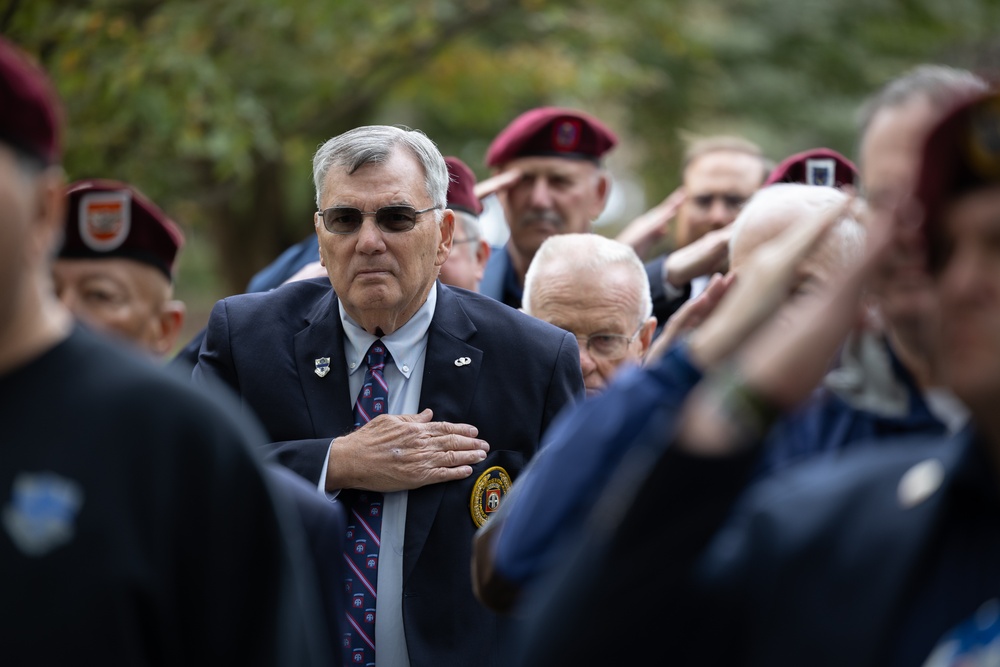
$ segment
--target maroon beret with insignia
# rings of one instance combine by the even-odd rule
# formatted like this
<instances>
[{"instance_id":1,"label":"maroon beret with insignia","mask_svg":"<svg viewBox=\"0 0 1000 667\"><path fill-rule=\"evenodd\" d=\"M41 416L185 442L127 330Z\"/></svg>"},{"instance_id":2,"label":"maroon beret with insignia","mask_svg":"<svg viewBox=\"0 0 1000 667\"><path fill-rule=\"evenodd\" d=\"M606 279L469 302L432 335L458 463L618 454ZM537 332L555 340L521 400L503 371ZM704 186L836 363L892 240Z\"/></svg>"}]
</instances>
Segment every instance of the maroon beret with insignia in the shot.
<instances>
[{"instance_id":1,"label":"maroon beret with insignia","mask_svg":"<svg viewBox=\"0 0 1000 667\"><path fill-rule=\"evenodd\" d=\"M916 191L916 197L922 208L930 253L929 260L932 268L939 268L942 257L939 252L943 247L940 217L949 203L962 194L985 186L1000 185L1000 92L960 98L929 133L921 154Z\"/></svg>"},{"instance_id":2,"label":"maroon beret with insignia","mask_svg":"<svg viewBox=\"0 0 1000 667\"><path fill-rule=\"evenodd\" d=\"M447 195L447 206L452 209L461 210L476 216L480 215L484 207L473 191L476 184L476 177L470 168L458 158L453 156L444 157L449 176L449 185Z\"/></svg>"},{"instance_id":3,"label":"maroon beret with insignia","mask_svg":"<svg viewBox=\"0 0 1000 667\"><path fill-rule=\"evenodd\" d=\"M46 74L18 47L0 37L0 141L18 150L38 158L47 165L56 163L60 161L61 108L56 94Z\"/></svg>"},{"instance_id":4,"label":"maroon beret with insignia","mask_svg":"<svg viewBox=\"0 0 1000 667\"><path fill-rule=\"evenodd\" d=\"M486 161L489 167L498 167L517 157L532 156L547 156L596 161L617 144L618 139L612 131L597 119L577 110L555 107L540 107L528 111L515 118L492 142L487 152Z\"/></svg>"},{"instance_id":5,"label":"maroon beret with insignia","mask_svg":"<svg viewBox=\"0 0 1000 667\"><path fill-rule=\"evenodd\" d=\"M848 185L854 185L859 175L855 166L848 158L833 150L826 148L815 148L790 156L782 161L771 171L764 185L784 182L837 187Z\"/></svg>"},{"instance_id":6,"label":"maroon beret with insignia","mask_svg":"<svg viewBox=\"0 0 1000 667\"><path fill-rule=\"evenodd\" d=\"M91 258L124 257L152 265L171 279L176 256L184 241L182 231L157 206L134 187L124 182L109 180L83 180L71 184L67 190L67 212L64 243L58 255L63 258Z\"/></svg>"}]
</instances>

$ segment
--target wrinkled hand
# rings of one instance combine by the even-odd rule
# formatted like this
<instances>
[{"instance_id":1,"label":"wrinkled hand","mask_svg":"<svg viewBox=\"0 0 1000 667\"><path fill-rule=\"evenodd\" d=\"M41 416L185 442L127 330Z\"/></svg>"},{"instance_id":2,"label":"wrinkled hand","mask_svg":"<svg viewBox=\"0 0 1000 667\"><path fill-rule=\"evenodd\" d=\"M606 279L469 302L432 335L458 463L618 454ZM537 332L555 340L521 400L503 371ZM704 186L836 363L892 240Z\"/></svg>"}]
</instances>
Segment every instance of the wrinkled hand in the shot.
<instances>
[{"instance_id":1,"label":"wrinkled hand","mask_svg":"<svg viewBox=\"0 0 1000 667\"><path fill-rule=\"evenodd\" d=\"M664 271L668 282L675 287L681 288L697 277L724 270L728 261L729 243L732 232L731 225L709 232L695 241L670 253L664 261Z\"/></svg>"},{"instance_id":2,"label":"wrinkled hand","mask_svg":"<svg viewBox=\"0 0 1000 667\"><path fill-rule=\"evenodd\" d=\"M674 191L659 204L638 217L623 228L621 232L616 236L616 240L632 247L640 258L645 258L654 244L665 236L680 207L684 202L686 195L682 186Z\"/></svg>"},{"instance_id":3,"label":"wrinkled hand","mask_svg":"<svg viewBox=\"0 0 1000 667\"><path fill-rule=\"evenodd\" d=\"M714 274L703 292L693 299L688 300L669 317L660 334L652 343L643 360L643 365L650 365L658 361L678 338L696 329L709 317L735 280L735 274L722 275Z\"/></svg>"},{"instance_id":4,"label":"wrinkled hand","mask_svg":"<svg viewBox=\"0 0 1000 667\"><path fill-rule=\"evenodd\" d=\"M329 491L346 488L357 488L385 492L413 489L430 484L462 479L472 474L472 465L484 460L489 449L488 443L477 438L478 428L468 424L433 421L433 411L426 409L417 415L382 415L350 434L335 439L331 447L326 486Z\"/></svg>"}]
</instances>

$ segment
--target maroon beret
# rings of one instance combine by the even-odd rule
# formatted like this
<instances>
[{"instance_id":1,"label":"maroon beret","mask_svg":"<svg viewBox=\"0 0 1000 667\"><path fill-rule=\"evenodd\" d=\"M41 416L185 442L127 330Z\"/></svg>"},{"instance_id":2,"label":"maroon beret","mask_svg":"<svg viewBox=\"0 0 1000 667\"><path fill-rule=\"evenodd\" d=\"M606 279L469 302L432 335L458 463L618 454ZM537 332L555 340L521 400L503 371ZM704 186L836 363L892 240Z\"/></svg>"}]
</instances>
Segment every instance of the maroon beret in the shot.
<instances>
[{"instance_id":1,"label":"maroon beret","mask_svg":"<svg viewBox=\"0 0 1000 667\"><path fill-rule=\"evenodd\" d=\"M787 157L772 170L764 184L765 186L782 182L839 187L855 184L858 174L856 167L850 160L834 150L826 148L815 148Z\"/></svg>"},{"instance_id":2,"label":"maroon beret","mask_svg":"<svg viewBox=\"0 0 1000 667\"><path fill-rule=\"evenodd\" d=\"M0 37L0 141L18 150L39 158L47 165L60 162L60 134L61 112L57 96L46 74L18 47Z\"/></svg>"},{"instance_id":3,"label":"maroon beret","mask_svg":"<svg viewBox=\"0 0 1000 667\"><path fill-rule=\"evenodd\" d=\"M540 107L528 111L515 118L492 142L487 152L486 161L489 167L500 166L515 158L525 156L549 156L596 161L617 144L618 139L612 131L597 119L585 113L571 109L554 107Z\"/></svg>"},{"instance_id":4,"label":"maroon beret","mask_svg":"<svg viewBox=\"0 0 1000 667\"><path fill-rule=\"evenodd\" d=\"M470 168L459 158L447 155L444 159L447 166L449 177L449 185L447 195L447 208L461 210L476 216L480 215L484 207L473 191L476 184L476 177Z\"/></svg>"},{"instance_id":5,"label":"maroon beret","mask_svg":"<svg viewBox=\"0 0 1000 667\"><path fill-rule=\"evenodd\" d=\"M930 131L921 154L916 190L916 197L923 211L928 242L930 267L939 268L942 257L939 251L943 248L940 218L948 203L964 193L989 185L1000 185L1000 93L993 92L956 99L955 104Z\"/></svg>"},{"instance_id":6,"label":"maroon beret","mask_svg":"<svg viewBox=\"0 0 1000 667\"><path fill-rule=\"evenodd\" d=\"M85 180L72 183L67 190L67 213L64 242L59 254L61 258L92 258L123 257L153 265L171 279L175 258L184 241L183 233L159 208L134 187L124 182L109 180Z\"/></svg>"}]
</instances>

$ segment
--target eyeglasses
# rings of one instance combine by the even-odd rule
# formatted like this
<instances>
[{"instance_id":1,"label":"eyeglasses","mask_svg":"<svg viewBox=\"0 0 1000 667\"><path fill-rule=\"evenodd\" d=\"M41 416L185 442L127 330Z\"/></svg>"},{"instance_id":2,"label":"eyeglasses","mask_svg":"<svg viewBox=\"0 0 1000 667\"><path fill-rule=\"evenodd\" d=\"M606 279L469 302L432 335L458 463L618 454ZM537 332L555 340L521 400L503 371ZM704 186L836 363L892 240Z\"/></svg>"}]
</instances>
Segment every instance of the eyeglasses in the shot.
<instances>
[{"instance_id":1,"label":"eyeglasses","mask_svg":"<svg viewBox=\"0 0 1000 667\"><path fill-rule=\"evenodd\" d=\"M355 233L362 227L365 216L374 216L376 224L382 232L391 233L405 232L414 228L419 215L433 210L440 209L439 205L417 211L413 206L401 205L380 207L377 211L365 212L353 207L338 206L325 209L320 212L325 228L333 234L346 235Z\"/></svg>"},{"instance_id":2,"label":"eyeglasses","mask_svg":"<svg viewBox=\"0 0 1000 667\"><path fill-rule=\"evenodd\" d=\"M465 238L461 239L453 239L452 245L457 245L469 243L476 243L481 239L477 238Z\"/></svg>"},{"instance_id":3,"label":"eyeglasses","mask_svg":"<svg viewBox=\"0 0 1000 667\"><path fill-rule=\"evenodd\" d=\"M712 205L715 199L721 200L725 207L731 210L736 210L742 207L748 198L741 195L731 194L721 194L710 193L694 196L690 199L700 208L705 209L709 209Z\"/></svg>"},{"instance_id":4,"label":"eyeglasses","mask_svg":"<svg viewBox=\"0 0 1000 667\"><path fill-rule=\"evenodd\" d=\"M620 334L611 334L603 333L593 334L585 338L585 346L589 354L593 357L613 361L620 359L625 356L631 343L636 339L642 329L641 325L631 337ZM584 340L583 336L575 335L579 342Z\"/></svg>"}]
</instances>

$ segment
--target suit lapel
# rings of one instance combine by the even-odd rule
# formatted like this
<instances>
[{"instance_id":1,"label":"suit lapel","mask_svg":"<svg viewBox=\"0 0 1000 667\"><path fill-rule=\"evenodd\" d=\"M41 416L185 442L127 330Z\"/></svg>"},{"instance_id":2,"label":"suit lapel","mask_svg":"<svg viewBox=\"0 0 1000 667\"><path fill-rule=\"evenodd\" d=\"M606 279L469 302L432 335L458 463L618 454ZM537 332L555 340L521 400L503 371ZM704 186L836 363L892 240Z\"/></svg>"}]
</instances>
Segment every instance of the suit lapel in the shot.
<instances>
[{"instance_id":1,"label":"suit lapel","mask_svg":"<svg viewBox=\"0 0 1000 667\"><path fill-rule=\"evenodd\" d=\"M318 438L327 437L333 438L350 432L353 428L353 400L350 395L344 351L344 335L335 294L331 288L328 296L318 300L314 308L307 316L307 326L294 336L294 360L303 394L313 427L313 436ZM329 372L322 377L315 372L325 358L329 358Z\"/></svg>"},{"instance_id":2,"label":"suit lapel","mask_svg":"<svg viewBox=\"0 0 1000 667\"><path fill-rule=\"evenodd\" d=\"M482 366L483 352L467 342L476 331L475 325L468 317L454 293L439 284L437 306L429 329L419 409L432 408L434 421L467 422L471 414L471 407ZM433 484L409 491L408 502L403 577L405 583L421 553L448 484Z\"/></svg>"}]
</instances>

